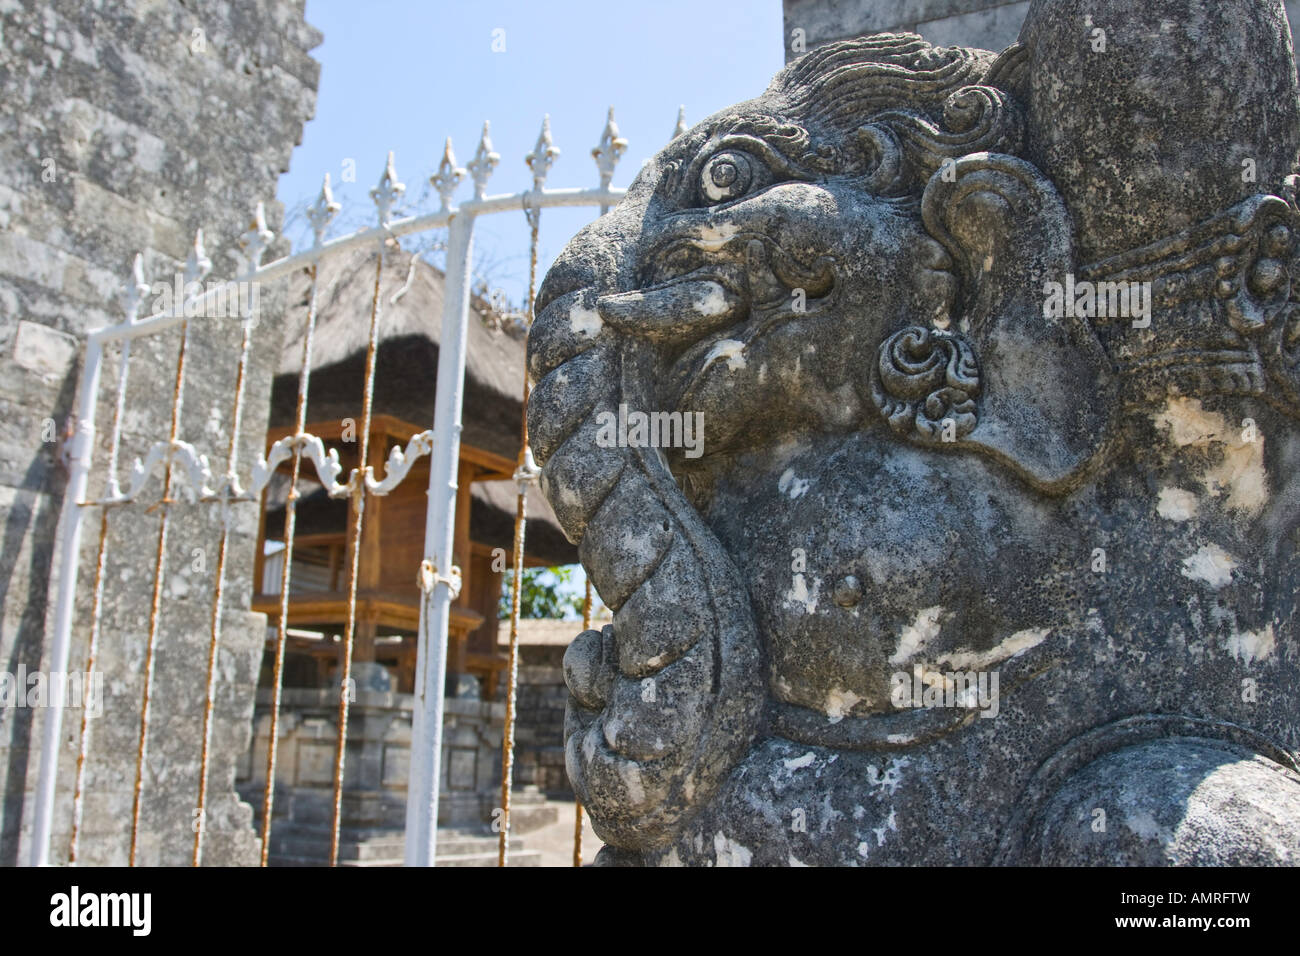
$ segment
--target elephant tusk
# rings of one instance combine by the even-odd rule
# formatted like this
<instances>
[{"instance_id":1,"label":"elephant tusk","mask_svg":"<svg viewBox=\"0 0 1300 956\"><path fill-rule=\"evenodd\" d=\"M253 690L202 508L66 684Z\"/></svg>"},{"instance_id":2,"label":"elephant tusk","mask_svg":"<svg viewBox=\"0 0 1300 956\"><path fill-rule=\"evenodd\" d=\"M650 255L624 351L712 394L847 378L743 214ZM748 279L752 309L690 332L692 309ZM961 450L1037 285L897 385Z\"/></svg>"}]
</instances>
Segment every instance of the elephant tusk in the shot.
<instances>
[{"instance_id":1,"label":"elephant tusk","mask_svg":"<svg viewBox=\"0 0 1300 956\"><path fill-rule=\"evenodd\" d=\"M620 331L659 343L691 341L733 324L743 313L747 306L746 299L717 279L710 277L687 277L653 288L603 296L595 302L601 318Z\"/></svg>"}]
</instances>

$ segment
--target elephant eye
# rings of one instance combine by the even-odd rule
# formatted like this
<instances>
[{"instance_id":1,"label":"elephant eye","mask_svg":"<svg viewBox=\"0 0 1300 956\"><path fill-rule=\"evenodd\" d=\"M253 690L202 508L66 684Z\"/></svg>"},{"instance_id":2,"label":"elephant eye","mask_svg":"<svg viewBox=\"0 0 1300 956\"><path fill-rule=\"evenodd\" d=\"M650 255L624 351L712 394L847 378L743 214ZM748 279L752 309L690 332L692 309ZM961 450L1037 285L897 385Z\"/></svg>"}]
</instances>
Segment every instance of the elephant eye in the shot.
<instances>
[{"instance_id":1,"label":"elephant eye","mask_svg":"<svg viewBox=\"0 0 1300 956\"><path fill-rule=\"evenodd\" d=\"M701 171L700 190L702 200L707 204L723 203L740 197L750 191L759 175L756 161L746 153L735 149L718 152L705 163Z\"/></svg>"}]
</instances>

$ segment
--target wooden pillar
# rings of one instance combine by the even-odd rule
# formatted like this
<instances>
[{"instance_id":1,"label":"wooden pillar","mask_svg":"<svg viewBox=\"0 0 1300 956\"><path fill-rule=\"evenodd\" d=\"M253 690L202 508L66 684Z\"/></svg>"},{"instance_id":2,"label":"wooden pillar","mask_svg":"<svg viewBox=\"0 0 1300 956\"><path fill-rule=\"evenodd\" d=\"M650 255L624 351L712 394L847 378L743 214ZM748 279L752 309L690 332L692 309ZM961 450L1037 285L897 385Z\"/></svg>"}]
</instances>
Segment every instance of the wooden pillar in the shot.
<instances>
[{"instance_id":1,"label":"wooden pillar","mask_svg":"<svg viewBox=\"0 0 1300 956\"><path fill-rule=\"evenodd\" d=\"M266 530L266 493L265 488L259 499L259 520L254 561L252 594L261 594L263 585L265 558Z\"/></svg>"},{"instance_id":2,"label":"wooden pillar","mask_svg":"<svg viewBox=\"0 0 1300 956\"><path fill-rule=\"evenodd\" d=\"M458 486L456 506L456 523L454 537L453 560L461 570L462 586L457 604L462 607L471 607L472 548L470 534L470 523L472 492L472 486L477 470L474 465L461 459L458 469Z\"/></svg>"},{"instance_id":3,"label":"wooden pillar","mask_svg":"<svg viewBox=\"0 0 1300 956\"><path fill-rule=\"evenodd\" d=\"M353 655L353 662L366 661L373 661L375 657L376 638L378 631L378 612L358 605L356 624L354 632Z\"/></svg>"},{"instance_id":4,"label":"wooden pillar","mask_svg":"<svg viewBox=\"0 0 1300 956\"><path fill-rule=\"evenodd\" d=\"M403 642L399 655L399 667L395 689L400 693L414 693L417 648L415 638L407 637Z\"/></svg>"},{"instance_id":5,"label":"wooden pillar","mask_svg":"<svg viewBox=\"0 0 1300 956\"><path fill-rule=\"evenodd\" d=\"M462 458L458 463L457 480L456 518L454 531L453 560L461 574L461 590L455 606L462 608L471 608L472 553L470 535L470 518L472 495L472 485L476 472L475 466ZM447 669L449 679L466 672L466 660L468 635L463 629L450 628Z\"/></svg>"},{"instance_id":6,"label":"wooden pillar","mask_svg":"<svg viewBox=\"0 0 1300 956\"><path fill-rule=\"evenodd\" d=\"M361 542L358 586L360 591L374 591L379 588L381 565L381 539L384 498L367 493L364 505L364 524ZM371 433L366 463L375 475L383 477L388 435L380 429L376 429Z\"/></svg>"},{"instance_id":7,"label":"wooden pillar","mask_svg":"<svg viewBox=\"0 0 1300 956\"><path fill-rule=\"evenodd\" d=\"M354 638L353 661L373 661L375 657L375 645L379 624L377 610L365 598L376 596L380 590L382 550L383 497L367 494L364 503L364 520L361 539L357 579L358 607ZM375 475L382 476L387 453L388 435L382 427L374 427L371 432L366 463ZM350 499L349 506L349 521L355 521L355 513Z\"/></svg>"}]
</instances>

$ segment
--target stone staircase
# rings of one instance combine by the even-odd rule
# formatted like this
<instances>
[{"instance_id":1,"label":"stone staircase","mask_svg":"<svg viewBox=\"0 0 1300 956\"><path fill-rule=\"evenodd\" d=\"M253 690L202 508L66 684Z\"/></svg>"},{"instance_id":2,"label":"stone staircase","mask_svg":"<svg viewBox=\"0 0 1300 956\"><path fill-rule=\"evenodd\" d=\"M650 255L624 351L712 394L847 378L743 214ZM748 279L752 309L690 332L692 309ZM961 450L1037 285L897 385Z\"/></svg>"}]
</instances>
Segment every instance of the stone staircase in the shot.
<instances>
[{"instance_id":1,"label":"stone staircase","mask_svg":"<svg viewBox=\"0 0 1300 956\"><path fill-rule=\"evenodd\" d=\"M277 818L272 827L269 861L272 866L327 866L330 838L330 827L323 813L302 813L307 819ZM374 826L346 825L340 828L339 865L355 867L388 867L401 865L404 851L404 830L390 821ZM512 793L508 866L537 866L541 864L541 852L526 848L524 835L555 822L560 812L534 787L524 787ZM498 859L498 836L487 823L477 826L439 827L436 866L496 866Z\"/></svg>"},{"instance_id":2,"label":"stone staircase","mask_svg":"<svg viewBox=\"0 0 1300 956\"><path fill-rule=\"evenodd\" d=\"M438 837L436 867L497 867L498 861L499 837L487 828L482 830L440 829ZM523 837L512 835L509 841L508 867L534 867L542 865L540 851L526 849Z\"/></svg>"},{"instance_id":3,"label":"stone staircase","mask_svg":"<svg viewBox=\"0 0 1300 956\"><path fill-rule=\"evenodd\" d=\"M511 797L510 828L512 834L526 834L551 824L558 820L559 812L557 807L550 803L536 785L529 785L512 790Z\"/></svg>"}]
</instances>

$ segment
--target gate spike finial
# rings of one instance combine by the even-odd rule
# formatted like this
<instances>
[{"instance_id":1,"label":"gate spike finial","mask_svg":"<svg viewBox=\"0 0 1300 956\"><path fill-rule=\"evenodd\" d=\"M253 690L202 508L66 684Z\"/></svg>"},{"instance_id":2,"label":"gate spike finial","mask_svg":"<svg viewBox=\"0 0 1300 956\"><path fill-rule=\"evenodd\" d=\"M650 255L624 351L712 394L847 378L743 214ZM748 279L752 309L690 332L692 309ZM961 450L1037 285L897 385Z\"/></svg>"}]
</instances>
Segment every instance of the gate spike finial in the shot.
<instances>
[{"instance_id":1,"label":"gate spike finial","mask_svg":"<svg viewBox=\"0 0 1300 956\"><path fill-rule=\"evenodd\" d=\"M619 130L614 118L614 107L610 106L605 126L598 144L591 152L599 171L601 189L608 189L612 180L615 168L628 146L628 141L620 135Z\"/></svg>"},{"instance_id":2,"label":"gate spike finial","mask_svg":"<svg viewBox=\"0 0 1300 956\"><path fill-rule=\"evenodd\" d=\"M443 156L435 174L430 178L430 182L439 194L441 203L441 211L449 209L451 198L459 184L465 177L467 173L466 169L458 166L453 150L451 137L447 137Z\"/></svg>"},{"instance_id":3,"label":"gate spike finial","mask_svg":"<svg viewBox=\"0 0 1300 956\"><path fill-rule=\"evenodd\" d=\"M145 282L143 267L143 253L137 253L133 261L131 278L125 284L122 296L122 302L126 321L133 324L138 318L145 297L149 292L152 286Z\"/></svg>"},{"instance_id":4,"label":"gate spike finial","mask_svg":"<svg viewBox=\"0 0 1300 956\"><path fill-rule=\"evenodd\" d=\"M334 199L331 187L329 173L325 173L321 190L316 200L307 210L306 215L314 233L314 246L318 247L322 244L325 232L329 224L341 208L341 204Z\"/></svg>"},{"instance_id":5,"label":"gate spike finial","mask_svg":"<svg viewBox=\"0 0 1300 956\"><path fill-rule=\"evenodd\" d=\"M212 261L206 254L203 241L203 233L200 227L196 232L192 247L187 257L184 270L184 277L186 285L200 281L208 275L212 268Z\"/></svg>"},{"instance_id":6,"label":"gate spike finial","mask_svg":"<svg viewBox=\"0 0 1300 956\"><path fill-rule=\"evenodd\" d=\"M493 149L490 137L490 123L485 121L476 153L472 160L467 164L467 168L472 178L474 185L474 195L476 199L483 199L487 181L500 161L500 156Z\"/></svg>"},{"instance_id":7,"label":"gate spike finial","mask_svg":"<svg viewBox=\"0 0 1300 956\"><path fill-rule=\"evenodd\" d=\"M532 152L526 155L525 160L532 172L534 181L534 189L539 192L543 187L551 167L561 151L553 144L548 113L546 114L536 143Z\"/></svg>"},{"instance_id":8,"label":"gate spike finial","mask_svg":"<svg viewBox=\"0 0 1300 956\"><path fill-rule=\"evenodd\" d=\"M276 235L266 227L264 203L259 201L255 206L254 217L248 230L238 238L238 244L243 253L234 253L239 261L239 272L253 272L259 267L261 257Z\"/></svg>"},{"instance_id":9,"label":"gate spike finial","mask_svg":"<svg viewBox=\"0 0 1300 956\"><path fill-rule=\"evenodd\" d=\"M391 219L391 211L405 191L405 185L399 181L395 168L394 151L388 151L386 166L377 186L370 191L370 195L377 208L380 227L387 227Z\"/></svg>"}]
</instances>

